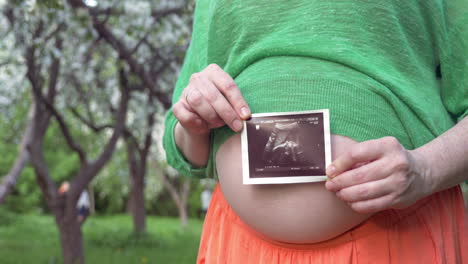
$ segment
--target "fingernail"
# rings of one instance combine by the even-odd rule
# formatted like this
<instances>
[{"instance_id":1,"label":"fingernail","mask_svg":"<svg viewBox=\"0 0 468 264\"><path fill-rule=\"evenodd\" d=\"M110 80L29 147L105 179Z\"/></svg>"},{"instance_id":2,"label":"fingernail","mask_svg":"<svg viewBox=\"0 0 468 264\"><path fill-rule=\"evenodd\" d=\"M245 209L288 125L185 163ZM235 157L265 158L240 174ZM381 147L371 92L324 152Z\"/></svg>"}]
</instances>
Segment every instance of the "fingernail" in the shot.
<instances>
[{"instance_id":1,"label":"fingernail","mask_svg":"<svg viewBox=\"0 0 468 264\"><path fill-rule=\"evenodd\" d=\"M233 121L232 125L235 131L240 131L242 128L242 124L240 120L237 119Z\"/></svg>"},{"instance_id":2,"label":"fingernail","mask_svg":"<svg viewBox=\"0 0 468 264\"><path fill-rule=\"evenodd\" d=\"M326 174L330 177L334 177L334 173L336 172L336 169L334 165L329 165L331 166L328 166L326 170Z\"/></svg>"},{"instance_id":3,"label":"fingernail","mask_svg":"<svg viewBox=\"0 0 468 264\"><path fill-rule=\"evenodd\" d=\"M247 107L243 107L242 106L241 111L242 118L248 118L250 115L250 111Z\"/></svg>"}]
</instances>

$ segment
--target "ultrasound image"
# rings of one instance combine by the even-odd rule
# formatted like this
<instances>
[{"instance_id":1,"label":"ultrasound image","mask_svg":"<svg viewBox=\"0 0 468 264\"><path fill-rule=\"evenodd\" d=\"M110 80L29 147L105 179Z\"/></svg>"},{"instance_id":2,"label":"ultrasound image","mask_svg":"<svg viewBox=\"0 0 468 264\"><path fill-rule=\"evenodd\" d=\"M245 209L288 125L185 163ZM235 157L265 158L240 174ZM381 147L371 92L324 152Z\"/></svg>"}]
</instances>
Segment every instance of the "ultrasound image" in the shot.
<instances>
[{"instance_id":1,"label":"ultrasound image","mask_svg":"<svg viewBox=\"0 0 468 264\"><path fill-rule=\"evenodd\" d=\"M300 138L297 129L299 127L297 122L290 123L276 123L265 146L264 151L263 158L266 163L272 165L286 166L290 166L294 164L299 165L304 164L306 160L304 154L304 150L300 143Z\"/></svg>"},{"instance_id":2,"label":"ultrasound image","mask_svg":"<svg viewBox=\"0 0 468 264\"><path fill-rule=\"evenodd\" d=\"M322 112L313 114L254 117L246 123L247 127L250 178L267 177L283 177L325 175L325 150L323 120Z\"/></svg>"}]
</instances>

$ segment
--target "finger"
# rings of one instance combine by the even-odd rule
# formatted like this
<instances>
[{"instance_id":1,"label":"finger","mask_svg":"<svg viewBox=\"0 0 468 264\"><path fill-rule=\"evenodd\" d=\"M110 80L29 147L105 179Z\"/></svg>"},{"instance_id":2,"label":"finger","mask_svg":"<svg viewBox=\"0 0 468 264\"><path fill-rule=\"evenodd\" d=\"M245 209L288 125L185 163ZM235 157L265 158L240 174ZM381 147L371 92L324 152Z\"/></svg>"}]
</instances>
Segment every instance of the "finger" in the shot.
<instances>
[{"instance_id":1,"label":"finger","mask_svg":"<svg viewBox=\"0 0 468 264\"><path fill-rule=\"evenodd\" d=\"M393 172L393 168L390 166L388 166L388 161L384 158L368 163L360 167L355 168L344 172L326 181L325 188L326 186L327 190L335 192L341 189L360 184L385 178Z\"/></svg>"},{"instance_id":2,"label":"finger","mask_svg":"<svg viewBox=\"0 0 468 264\"><path fill-rule=\"evenodd\" d=\"M359 213L373 213L381 211L392 207L394 199L392 195L388 195L374 199L364 201L354 202L349 204L351 208L355 211Z\"/></svg>"},{"instance_id":3,"label":"finger","mask_svg":"<svg viewBox=\"0 0 468 264\"><path fill-rule=\"evenodd\" d=\"M352 146L347 152L340 156L336 159L327 167L326 173L330 178L334 177L339 174L350 169L354 166L359 163L365 162L369 162L377 159L382 156L385 152L385 147L381 144L379 144L379 139L375 140L372 140L361 142Z\"/></svg>"},{"instance_id":4,"label":"finger","mask_svg":"<svg viewBox=\"0 0 468 264\"><path fill-rule=\"evenodd\" d=\"M193 85L200 88L199 90L206 100L216 112L221 119L233 130L237 132L241 131L243 126L241 121L236 112L231 106L227 100L215 86L214 84L210 82L207 78L201 76L193 80Z\"/></svg>"},{"instance_id":5,"label":"finger","mask_svg":"<svg viewBox=\"0 0 468 264\"><path fill-rule=\"evenodd\" d=\"M175 104L174 105L172 110L174 115L181 125L186 129L200 133L205 132L209 129L208 124L200 117L196 114L187 110L183 103L179 101Z\"/></svg>"},{"instance_id":6,"label":"finger","mask_svg":"<svg viewBox=\"0 0 468 264\"><path fill-rule=\"evenodd\" d=\"M185 96L187 103L188 108L197 114L206 122L207 122L210 127L216 127L224 125L224 121L220 118L216 112L212 107L205 99L199 90L191 85L186 88L186 96Z\"/></svg>"},{"instance_id":7,"label":"finger","mask_svg":"<svg viewBox=\"0 0 468 264\"><path fill-rule=\"evenodd\" d=\"M251 111L247 103L242 95L240 90L230 75L225 72L222 68L215 64L210 64L204 71L206 72L208 79L216 85L216 86L226 98L233 107L239 116L244 119L248 119L251 115Z\"/></svg>"},{"instance_id":8,"label":"finger","mask_svg":"<svg viewBox=\"0 0 468 264\"><path fill-rule=\"evenodd\" d=\"M394 190L393 186L391 186L389 179L385 177L385 179L370 182L349 187L342 189L335 194L342 200L348 202L354 202L363 201L367 200L374 199L385 196L393 192Z\"/></svg>"}]
</instances>

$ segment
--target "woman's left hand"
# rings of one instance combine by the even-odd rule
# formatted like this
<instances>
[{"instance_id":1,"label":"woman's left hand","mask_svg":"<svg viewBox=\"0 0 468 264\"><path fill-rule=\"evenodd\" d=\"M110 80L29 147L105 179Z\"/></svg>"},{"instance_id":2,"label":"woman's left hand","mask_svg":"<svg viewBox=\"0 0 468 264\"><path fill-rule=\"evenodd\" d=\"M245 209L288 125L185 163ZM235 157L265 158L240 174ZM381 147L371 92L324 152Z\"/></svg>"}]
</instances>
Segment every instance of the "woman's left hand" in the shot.
<instances>
[{"instance_id":1,"label":"woman's left hand","mask_svg":"<svg viewBox=\"0 0 468 264\"><path fill-rule=\"evenodd\" d=\"M415 152L406 150L394 137L385 137L379 139L362 142L355 145L344 154L338 157L327 169L327 174L330 178L325 185L328 190L336 193L337 197L347 202L353 210L362 213L371 213L391 208L404 208L412 204L421 198L432 193L432 185L429 179L426 161Z\"/></svg>"}]
</instances>

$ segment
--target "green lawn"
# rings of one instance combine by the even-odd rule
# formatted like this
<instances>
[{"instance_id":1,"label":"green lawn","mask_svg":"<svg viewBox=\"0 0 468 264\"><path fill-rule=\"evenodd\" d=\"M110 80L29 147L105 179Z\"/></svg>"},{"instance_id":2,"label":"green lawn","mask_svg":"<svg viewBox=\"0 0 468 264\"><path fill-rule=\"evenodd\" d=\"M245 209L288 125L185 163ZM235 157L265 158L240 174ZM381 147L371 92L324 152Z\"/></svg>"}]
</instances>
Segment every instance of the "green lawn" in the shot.
<instances>
[{"instance_id":1,"label":"green lawn","mask_svg":"<svg viewBox=\"0 0 468 264\"><path fill-rule=\"evenodd\" d=\"M83 229L85 244L85 254L87 263L105 264L134 263L144 264L148 263L173 263L177 264L190 263L195 263L202 224L201 220L191 220L187 229L181 230L178 219L173 218L151 217L147 218L148 234L138 237L131 235L132 229L131 217L124 215L116 216L91 216L85 224ZM7 221L0 219L0 264L24 264L61 263L59 238L52 216L30 215L18 215L20 216L9 217Z\"/></svg>"}]
</instances>

